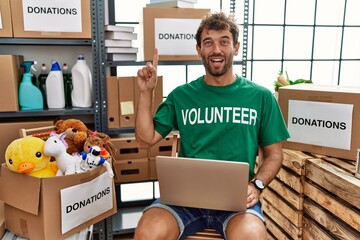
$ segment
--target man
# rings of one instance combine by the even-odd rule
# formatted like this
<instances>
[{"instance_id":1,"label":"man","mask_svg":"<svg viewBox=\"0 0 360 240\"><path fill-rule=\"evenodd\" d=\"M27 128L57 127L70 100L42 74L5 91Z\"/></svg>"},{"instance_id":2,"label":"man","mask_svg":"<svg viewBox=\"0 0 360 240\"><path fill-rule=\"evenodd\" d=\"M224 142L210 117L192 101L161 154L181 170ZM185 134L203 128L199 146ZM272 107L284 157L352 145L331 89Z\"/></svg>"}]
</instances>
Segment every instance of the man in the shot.
<instances>
[{"instance_id":1,"label":"man","mask_svg":"<svg viewBox=\"0 0 360 240\"><path fill-rule=\"evenodd\" d=\"M158 240L182 239L206 228L213 228L227 240L240 239L266 239L266 229L259 199L262 188L270 183L281 168L283 154L282 150L281 141L289 137L284 121L275 98L269 90L233 73L233 57L238 54L240 45L238 41L239 29L232 16L228 16L221 12L205 16L198 29L196 36L198 56L202 59L206 74L191 82L178 87L170 93L165 101L160 105L154 118L151 114L152 102L157 75L158 53L155 48L154 52L153 63L149 63L137 72L137 82L141 92L138 107L138 113L136 121L136 140L141 147L150 147L165 137L174 129L179 130L181 139L180 156L195 158L216 159L235 161L244 161L250 164L250 181L248 186L247 211L243 213L171 206L167 206L156 200L152 205L145 209L135 232L135 239ZM254 168L259 144L263 150L264 159L255 177Z\"/></svg>"}]
</instances>

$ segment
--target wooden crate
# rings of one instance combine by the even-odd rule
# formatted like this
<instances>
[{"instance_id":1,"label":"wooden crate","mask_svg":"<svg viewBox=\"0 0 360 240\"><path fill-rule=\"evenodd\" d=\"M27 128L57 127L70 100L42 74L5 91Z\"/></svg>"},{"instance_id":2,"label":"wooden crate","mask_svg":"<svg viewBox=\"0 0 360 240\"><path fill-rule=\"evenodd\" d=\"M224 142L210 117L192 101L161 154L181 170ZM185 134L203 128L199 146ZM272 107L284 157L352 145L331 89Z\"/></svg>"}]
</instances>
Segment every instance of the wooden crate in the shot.
<instances>
[{"instance_id":1,"label":"wooden crate","mask_svg":"<svg viewBox=\"0 0 360 240\"><path fill-rule=\"evenodd\" d=\"M304 193L306 197L304 204L304 211L306 218L304 221L304 229L314 229L315 234L310 232L304 233L305 239L314 239L325 232L331 239L345 239L349 240L356 239L360 239L360 180L354 177L355 167L352 163L340 159L323 156L317 156L321 158L309 159L306 164L306 180L304 184Z\"/></svg>"},{"instance_id":2,"label":"wooden crate","mask_svg":"<svg viewBox=\"0 0 360 240\"><path fill-rule=\"evenodd\" d=\"M284 158L282 167L276 177L262 193L262 199L263 209L267 222L267 227L269 235L274 236L275 239L301 239L302 237L303 201L304 203L303 186L305 171L305 164L308 159L312 158L312 156L299 151L284 149Z\"/></svg>"}]
</instances>

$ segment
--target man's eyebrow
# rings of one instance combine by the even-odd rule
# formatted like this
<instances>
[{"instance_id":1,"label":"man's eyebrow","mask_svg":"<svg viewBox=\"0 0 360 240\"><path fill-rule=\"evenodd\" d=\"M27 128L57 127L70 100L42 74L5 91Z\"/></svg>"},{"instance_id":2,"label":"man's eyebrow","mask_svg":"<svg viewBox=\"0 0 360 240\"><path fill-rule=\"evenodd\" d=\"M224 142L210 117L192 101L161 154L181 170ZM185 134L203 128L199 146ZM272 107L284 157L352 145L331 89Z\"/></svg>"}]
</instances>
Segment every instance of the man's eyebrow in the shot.
<instances>
[{"instance_id":1,"label":"man's eyebrow","mask_svg":"<svg viewBox=\"0 0 360 240\"><path fill-rule=\"evenodd\" d=\"M229 39L230 41L231 37L230 36L224 35L225 36L221 36L220 39ZM202 40L203 42L209 40L213 40L213 38L211 37L207 37Z\"/></svg>"}]
</instances>

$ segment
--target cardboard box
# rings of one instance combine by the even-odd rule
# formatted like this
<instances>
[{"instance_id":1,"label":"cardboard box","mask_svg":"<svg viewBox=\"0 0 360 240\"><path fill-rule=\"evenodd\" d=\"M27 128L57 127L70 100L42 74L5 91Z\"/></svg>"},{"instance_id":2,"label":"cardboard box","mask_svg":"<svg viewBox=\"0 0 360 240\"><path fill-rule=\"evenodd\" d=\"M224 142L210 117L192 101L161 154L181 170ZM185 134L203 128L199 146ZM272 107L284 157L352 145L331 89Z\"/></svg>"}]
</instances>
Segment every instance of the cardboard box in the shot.
<instances>
[{"instance_id":1,"label":"cardboard box","mask_svg":"<svg viewBox=\"0 0 360 240\"><path fill-rule=\"evenodd\" d=\"M118 79L118 83L119 103L120 104L119 119L120 123L119 124L120 128L133 127L135 126L135 107L136 107L134 103L135 101L135 85L136 83L134 77L119 77Z\"/></svg>"},{"instance_id":2,"label":"cardboard box","mask_svg":"<svg viewBox=\"0 0 360 240\"><path fill-rule=\"evenodd\" d=\"M144 52L144 57L145 61L152 61L153 57L153 51L154 47L157 47L159 51L159 60L163 61L170 60L175 61L200 60L196 52L196 42L195 35L201 19L211 10L207 9L175 8L143 8Z\"/></svg>"},{"instance_id":3,"label":"cardboard box","mask_svg":"<svg viewBox=\"0 0 360 240\"><path fill-rule=\"evenodd\" d=\"M0 55L0 70L1 74L0 79L0 83L2 90L2 92L7 94L0 94L0 112L12 112L19 111L18 89L21 79L21 73L24 72L20 69L20 65L23 61L23 56L11 55Z\"/></svg>"},{"instance_id":4,"label":"cardboard box","mask_svg":"<svg viewBox=\"0 0 360 240\"><path fill-rule=\"evenodd\" d=\"M147 158L148 154L148 149L140 148L138 146L136 142L135 143L135 138L133 135L132 137L114 138L111 139L111 141L116 149L117 149L117 151L114 157L114 161L123 160L136 159L143 158Z\"/></svg>"},{"instance_id":5,"label":"cardboard box","mask_svg":"<svg viewBox=\"0 0 360 240\"><path fill-rule=\"evenodd\" d=\"M127 77L122 77L110 76L106 78L107 80L107 100L108 122L108 128L130 128L135 127L135 121L140 92L136 82L136 77L131 76ZM159 104L163 101L163 83L162 76L158 76L158 82L155 91L154 102L152 112L154 115Z\"/></svg>"},{"instance_id":6,"label":"cardboard box","mask_svg":"<svg viewBox=\"0 0 360 240\"><path fill-rule=\"evenodd\" d=\"M16 139L20 138L19 131L22 127L27 129L32 128L42 127L55 125L53 121L28 121L26 122L18 122L4 123L0 123L0 130L1 134L0 143L0 164L5 162L4 158L6 149L11 142Z\"/></svg>"},{"instance_id":7,"label":"cardboard box","mask_svg":"<svg viewBox=\"0 0 360 240\"><path fill-rule=\"evenodd\" d=\"M46 6L30 6L26 8L27 20L26 25L30 24L28 29L33 29L35 30L26 30L24 22L23 1L21 0L11 0L11 15L13 26L13 31L14 37L25 38L91 38L91 17L90 0L81 0L81 9L74 7L74 3L69 3L65 6L56 6L54 1L48 0ZM41 25L37 25L37 21L41 23L50 22L49 25L53 25L64 24L67 28L63 31L49 31L47 26ZM76 26L77 22L81 29L71 29L67 30L69 26L71 27ZM41 11L41 8L45 9L48 13L40 15ZM74 17L76 19L73 25L66 23L73 21ZM35 29L40 29L44 26L45 30L37 31ZM81 19L79 16L79 22L76 21L80 13L81 10ZM62 13L67 11L67 15Z\"/></svg>"},{"instance_id":8,"label":"cardboard box","mask_svg":"<svg viewBox=\"0 0 360 240\"><path fill-rule=\"evenodd\" d=\"M164 156L170 156L172 155L173 139L172 135L169 135L169 136L163 139L156 144L149 148L149 157L155 157L159 155Z\"/></svg>"},{"instance_id":9,"label":"cardboard box","mask_svg":"<svg viewBox=\"0 0 360 240\"><path fill-rule=\"evenodd\" d=\"M150 157L149 160L149 179L152 180L156 180L157 178L157 173L156 162L156 158L152 157Z\"/></svg>"},{"instance_id":10,"label":"cardboard box","mask_svg":"<svg viewBox=\"0 0 360 240\"><path fill-rule=\"evenodd\" d=\"M4 202L2 201L0 201L0 239L2 238L5 233L6 229L5 231L5 219L4 206Z\"/></svg>"},{"instance_id":11,"label":"cardboard box","mask_svg":"<svg viewBox=\"0 0 360 240\"><path fill-rule=\"evenodd\" d=\"M283 147L290 149L322 154L329 156L352 160L356 161L357 148L360 148L360 125L357 123L360 118L360 88L352 87L330 86L320 86L312 84L300 84L279 88L279 104L288 127L291 138L283 142Z\"/></svg>"},{"instance_id":12,"label":"cardboard box","mask_svg":"<svg viewBox=\"0 0 360 240\"><path fill-rule=\"evenodd\" d=\"M116 182L133 182L144 181L149 180L149 163L148 158L143 158L139 159L135 159L114 161L113 166L116 178Z\"/></svg>"},{"instance_id":13,"label":"cardboard box","mask_svg":"<svg viewBox=\"0 0 360 240\"><path fill-rule=\"evenodd\" d=\"M72 235L116 213L117 211L114 183L114 179L108 177L105 167L101 166L88 172L63 176L44 178L38 178L10 171L4 163L1 167L0 182L0 199L5 202L5 215L6 229L28 239L37 239L41 240L50 239L63 239Z\"/></svg>"},{"instance_id":14,"label":"cardboard box","mask_svg":"<svg viewBox=\"0 0 360 240\"><path fill-rule=\"evenodd\" d=\"M108 124L108 128L118 128L120 127L119 120L119 105L118 98L119 100L118 85L118 80L116 76L109 76L107 77L106 78L107 98L107 106Z\"/></svg>"},{"instance_id":15,"label":"cardboard box","mask_svg":"<svg viewBox=\"0 0 360 240\"><path fill-rule=\"evenodd\" d=\"M13 37L12 25L11 16L10 4L10 0L0 0L0 15L1 19L0 20L2 24L2 28L0 28L0 37Z\"/></svg>"}]
</instances>

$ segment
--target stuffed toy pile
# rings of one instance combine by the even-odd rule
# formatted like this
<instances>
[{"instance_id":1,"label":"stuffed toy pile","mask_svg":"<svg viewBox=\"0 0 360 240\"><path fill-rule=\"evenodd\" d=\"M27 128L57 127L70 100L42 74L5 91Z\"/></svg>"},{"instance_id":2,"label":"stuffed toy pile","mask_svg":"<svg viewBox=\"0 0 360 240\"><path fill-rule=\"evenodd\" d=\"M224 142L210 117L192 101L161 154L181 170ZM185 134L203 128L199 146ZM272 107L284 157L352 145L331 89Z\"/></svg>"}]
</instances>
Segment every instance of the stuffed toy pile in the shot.
<instances>
[{"instance_id":1,"label":"stuffed toy pile","mask_svg":"<svg viewBox=\"0 0 360 240\"><path fill-rule=\"evenodd\" d=\"M79 163L85 160L88 164L95 159L98 160L102 158L106 161L97 162L97 166L104 165L107 169L110 177L113 177L111 166L107 161L114 157L116 150L114 146L110 141L110 137L106 134L99 132L89 130L83 122L77 119L68 119L64 120L58 120L55 124L54 130L46 140L34 135L14 140L6 149L5 156L7 167L12 171L19 173L24 173L36 177L52 177L58 175L78 173L85 170L79 168ZM61 159L74 161L75 168L68 169L68 164L65 168L63 162L57 162ZM60 140L54 138L54 134L58 135ZM59 144L52 146L50 140L53 143L58 142ZM98 156L93 154L98 151L98 148L100 152Z\"/></svg>"}]
</instances>

